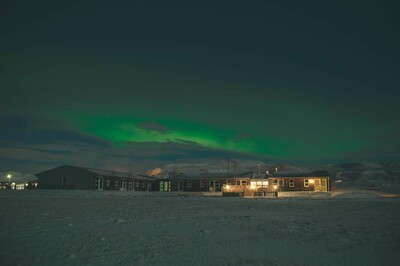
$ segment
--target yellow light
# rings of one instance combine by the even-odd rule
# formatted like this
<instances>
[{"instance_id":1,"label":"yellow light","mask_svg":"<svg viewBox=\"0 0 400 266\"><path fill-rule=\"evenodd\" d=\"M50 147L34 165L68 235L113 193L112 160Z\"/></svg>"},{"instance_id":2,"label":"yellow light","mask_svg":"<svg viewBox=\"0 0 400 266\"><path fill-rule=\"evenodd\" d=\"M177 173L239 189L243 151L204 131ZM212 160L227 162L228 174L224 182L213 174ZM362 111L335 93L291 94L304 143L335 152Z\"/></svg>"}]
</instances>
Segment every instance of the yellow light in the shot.
<instances>
[{"instance_id":1,"label":"yellow light","mask_svg":"<svg viewBox=\"0 0 400 266\"><path fill-rule=\"evenodd\" d=\"M279 186L275 185L272 187L276 190L278 187Z\"/></svg>"},{"instance_id":2,"label":"yellow light","mask_svg":"<svg viewBox=\"0 0 400 266\"><path fill-rule=\"evenodd\" d=\"M309 182L311 184L315 183L314 182L314 179L310 179Z\"/></svg>"},{"instance_id":3,"label":"yellow light","mask_svg":"<svg viewBox=\"0 0 400 266\"><path fill-rule=\"evenodd\" d=\"M225 188L229 190L230 189L230 185L226 185Z\"/></svg>"},{"instance_id":4,"label":"yellow light","mask_svg":"<svg viewBox=\"0 0 400 266\"><path fill-rule=\"evenodd\" d=\"M254 184L250 185L250 189L252 189L252 190L256 189L256 185L252 185Z\"/></svg>"}]
</instances>

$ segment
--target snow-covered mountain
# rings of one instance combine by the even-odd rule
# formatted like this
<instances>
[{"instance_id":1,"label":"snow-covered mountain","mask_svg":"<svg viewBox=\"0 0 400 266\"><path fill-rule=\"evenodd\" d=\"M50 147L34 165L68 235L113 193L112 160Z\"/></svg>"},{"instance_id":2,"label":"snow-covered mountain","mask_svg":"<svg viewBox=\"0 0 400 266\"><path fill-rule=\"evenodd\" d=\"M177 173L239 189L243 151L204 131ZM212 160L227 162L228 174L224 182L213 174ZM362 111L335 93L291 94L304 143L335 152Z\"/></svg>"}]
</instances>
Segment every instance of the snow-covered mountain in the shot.
<instances>
[{"instance_id":1,"label":"snow-covered mountain","mask_svg":"<svg viewBox=\"0 0 400 266\"><path fill-rule=\"evenodd\" d=\"M265 173L267 170L271 172L277 170L277 171L294 172L309 172L313 170L313 169L293 165L289 164L267 164L261 161L253 160L226 159L228 160L221 160L209 162L183 162L171 163L166 165L151 169L145 172L148 175L160 177L165 177L170 173L185 174L208 173L247 173L252 172L255 174L261 173Z\"/></svg>"},{"instance_id":2,"label":"snow-covered mountain","mask_svg":"<svg viewBox=\"0 0 400 266\"><path fill-rule=\"evenodd\" d=\"M327 166L326 168L330 173L334 179L334 180L342 182L344 184L361 188L371 188L385 190L400 190L400 163L374 162L358 162L356 163L345 163Z\"/></svg>"}]
</instances>

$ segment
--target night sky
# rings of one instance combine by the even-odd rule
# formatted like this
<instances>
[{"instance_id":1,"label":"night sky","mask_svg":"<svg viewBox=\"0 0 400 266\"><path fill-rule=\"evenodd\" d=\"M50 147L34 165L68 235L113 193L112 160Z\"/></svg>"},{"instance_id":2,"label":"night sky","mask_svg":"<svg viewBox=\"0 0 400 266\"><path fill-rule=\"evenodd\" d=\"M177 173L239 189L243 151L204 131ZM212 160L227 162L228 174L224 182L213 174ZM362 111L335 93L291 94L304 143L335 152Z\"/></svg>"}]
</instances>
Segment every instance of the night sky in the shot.
<instances>
[{"instance_id":1,"label":"night sky","mask_svg":"<svg viewBox=\"0 0 400 266\"><path fill-rule=\"evenodd\" d=\"M346 161L385 160L399 160L400 154L400 48L400 3L395 1L100 1L2 1L0 12L0 111L0 170L38 171L64 164L70 164L126 171L135 165L160 165L172 161L236 158L252 158L266 162L331 163Z\"/></svg>"}]
</instances>

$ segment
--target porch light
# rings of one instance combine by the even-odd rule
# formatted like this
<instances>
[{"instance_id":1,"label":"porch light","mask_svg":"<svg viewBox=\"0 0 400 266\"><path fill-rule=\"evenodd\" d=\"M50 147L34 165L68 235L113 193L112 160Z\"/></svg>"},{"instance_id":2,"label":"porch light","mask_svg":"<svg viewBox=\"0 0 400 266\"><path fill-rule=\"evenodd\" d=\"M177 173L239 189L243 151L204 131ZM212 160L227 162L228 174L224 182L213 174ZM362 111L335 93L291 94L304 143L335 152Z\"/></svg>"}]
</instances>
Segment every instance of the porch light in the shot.
<instances>
[{"instance_id":1,"label":"porch light","mask_svg":"<svg viewBox=\"0 0 400 266\"><path fill-rule=\"evenodd\" d=\"M278 187L279 186L275 185L272 187L276 190Z\"/></svg>"}]
</instances>

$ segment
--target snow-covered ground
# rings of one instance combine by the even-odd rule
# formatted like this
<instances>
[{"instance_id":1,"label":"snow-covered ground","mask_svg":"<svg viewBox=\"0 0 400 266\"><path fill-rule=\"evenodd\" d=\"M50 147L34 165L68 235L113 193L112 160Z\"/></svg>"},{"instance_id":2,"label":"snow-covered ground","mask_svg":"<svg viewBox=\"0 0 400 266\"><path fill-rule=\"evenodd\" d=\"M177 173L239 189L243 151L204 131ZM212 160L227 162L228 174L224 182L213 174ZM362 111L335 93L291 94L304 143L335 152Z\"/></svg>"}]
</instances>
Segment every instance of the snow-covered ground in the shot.
<instances>
[{"instance_id":1,"label":"snow-covered ground","mask_svg":"<svg viewBox=\"0 0 400 266\"><path fill-rule=\"evenodd\" d=\"M2 190L0 194L0 251L1 265L398 265L400 258L400 198L374 191L335 191L331 197L274 199L207 197L191 193L111 192L77 191L56 191L36 190L16 191Z\"/></svg>"}]
</instances>

